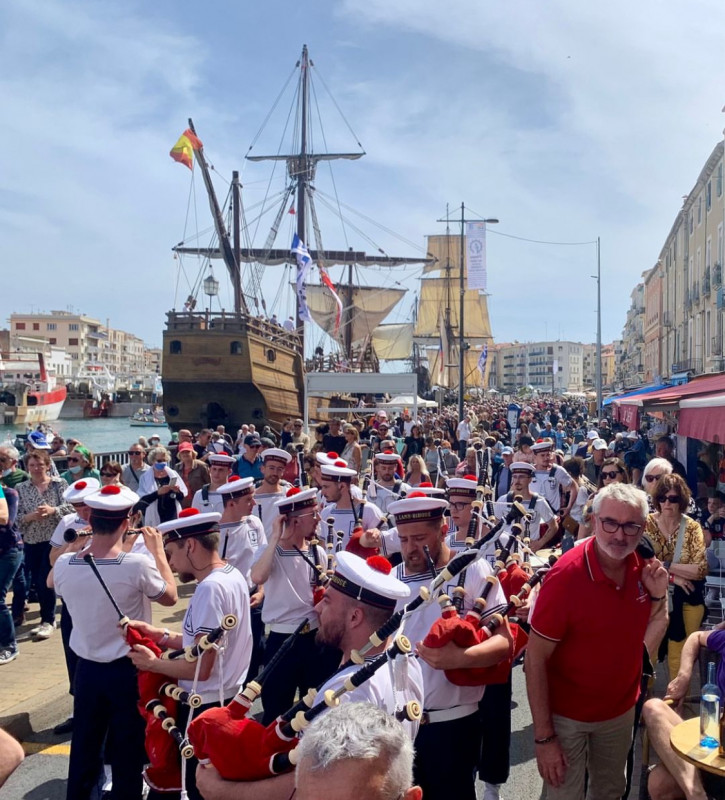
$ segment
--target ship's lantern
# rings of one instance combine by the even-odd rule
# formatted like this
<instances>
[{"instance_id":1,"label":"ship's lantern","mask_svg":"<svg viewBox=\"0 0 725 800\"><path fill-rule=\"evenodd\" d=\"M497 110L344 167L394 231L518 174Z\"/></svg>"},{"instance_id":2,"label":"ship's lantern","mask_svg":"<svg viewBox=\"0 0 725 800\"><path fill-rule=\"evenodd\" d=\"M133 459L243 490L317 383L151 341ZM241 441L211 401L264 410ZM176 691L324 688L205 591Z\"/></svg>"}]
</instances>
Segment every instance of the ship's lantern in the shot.
<instances>
[{"instance_id":1,"label":"ship's lantern","mask_svg":"<svg viewBox=\"0 0 725 800\"><path fill-rule=\"evenodd\" d=\"M215 279L213 273L210 271L209 275L204 279L203 284L203 288L204 292L210 299L213 297L218 295L219 285L219 281Z\"/></svg>"}]
</instances>

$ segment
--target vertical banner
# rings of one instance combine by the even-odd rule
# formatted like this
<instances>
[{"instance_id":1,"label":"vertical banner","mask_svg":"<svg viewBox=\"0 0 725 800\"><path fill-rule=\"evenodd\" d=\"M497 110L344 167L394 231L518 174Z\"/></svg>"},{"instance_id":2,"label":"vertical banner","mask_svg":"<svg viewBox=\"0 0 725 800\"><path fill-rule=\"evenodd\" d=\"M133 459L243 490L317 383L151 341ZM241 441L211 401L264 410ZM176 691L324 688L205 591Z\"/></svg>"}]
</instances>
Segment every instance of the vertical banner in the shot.
<instances>
[{"instance_id":1,"label":"vertical banner","mask_svg":"<svg viewBox=\"0 0 725 800\"><path fill-rule=\"evenodd\" d=\"M485 386L485 374L488 355L488 347L486 343L479 357L477 365L480 372L481 378L481 384Z\"/></svg>"},{"instance_id":2,"label":"vertical banner","mask_svg":"<svg viewBox=\"0 0 725 800\"><path fill-rule=\"evenodd\" d=\"M306 300L306 282L308 273L312 264L312 260L304 243L300 240L299 236L295 233L291 247L291 254L296 257L297 268L296 283L298 306L298 311L300 319L307 322L311 322L311 318Z\"/></svg>"},{"instance_id":3,"label":"vertical banner","mask_svg":"<svg viewBox=\"0 0 725 800\"><path fill-rule=\"evenodd\" d=\"M467 284L468 289L475 289L487 292L486 243L486 226L484 222L467 222L466 227L466 250Z\"/></svg>"}]
</instances>

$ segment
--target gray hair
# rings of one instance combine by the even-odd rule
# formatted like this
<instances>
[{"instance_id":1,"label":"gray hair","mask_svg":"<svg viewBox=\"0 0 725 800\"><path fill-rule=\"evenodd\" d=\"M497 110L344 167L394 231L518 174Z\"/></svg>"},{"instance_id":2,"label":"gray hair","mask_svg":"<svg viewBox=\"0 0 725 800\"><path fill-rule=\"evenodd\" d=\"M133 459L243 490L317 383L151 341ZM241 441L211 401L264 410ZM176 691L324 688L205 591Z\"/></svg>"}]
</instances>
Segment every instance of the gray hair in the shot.
<instances>
[{"instance_id":1,"label":"gray hair","mask_svg":"<svg viewBox=\"0 0 725 800\"><path fill-rule=\"evenodd\" d=\"M662 474L670 474L674 471L671 462L666 459L658 457L655 457L648 462L643 471L642 476L642 480L655 469L662 471Z\"/></svg>"},{"instance_id":2,"label":"gray hair","mask_svg":"<svg viewBox=\"0 0 725 800\"><path fill-rule=\"evenodd\" d=\"M402 724L385 711L369 703L344 703L326 712L317 719L305 733L298 748L298 759L297 775L303 768L313 772L324 771L339 762L350 759L371 760L381 759L385 761L384 769L386 774L385 787L386 796L393 800L402 794L413 785L413 746L410 738Z\"/></svg>"},{"instance_id":3,"label":"gray hair","mask_svg":"<svg viewBox=\"0 0 725 800\"><path fill-rule=\"evenodd\" d=\"M592 503L592 509L595 516L598 516L602 503L606 500L612 500L620 502L639 510L642 519L645 520L649 512L649 507L646 493L640 489L631 484L617 483L613 483L599 490Z\"/></svg>"},{"instance_id":4,"label":"gray hair","mask_svg":"<svg viewBox=\"0 0 725 800\"><path fill-rule=\"evenodd\" d=\"M20 457L19 451L12 445L0 445L0 451L4 452L11 460L18 461Z\"/></svg>"},{"instance_id":5,"label":"gray hair","mask_svg":"<svg viewBox=\"0 0 725 800\"><path fill-rule=\"evenodd\" d=\"M151 450L148 454L147 458L148 462L152 464L156 460L159 455L163 455L168 463L171 461L171 456L169 450L163 446L157 446Z\"/></svg>"}]
</instances>

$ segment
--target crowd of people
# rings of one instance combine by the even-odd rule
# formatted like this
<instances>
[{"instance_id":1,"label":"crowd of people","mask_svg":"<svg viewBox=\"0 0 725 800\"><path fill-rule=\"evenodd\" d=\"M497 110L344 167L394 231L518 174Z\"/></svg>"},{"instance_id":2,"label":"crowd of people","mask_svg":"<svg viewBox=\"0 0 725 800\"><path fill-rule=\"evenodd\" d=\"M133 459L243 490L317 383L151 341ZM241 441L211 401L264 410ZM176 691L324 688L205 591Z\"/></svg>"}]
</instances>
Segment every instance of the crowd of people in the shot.
<instances>
[{"instance_id":1,"label":"crowd of people","mask_svg":"<svg viewBox=\"0 0 725 800\"><path fill-rule=\"evenodd\" d=\"M498 400L466 406L461 420L453 408L411 414L357 409L356 419L324 421L306 430L301 418L279 427L244 425L232 436L224 429L180 430L164 443L157 435L131 443L124 463L97 460L83 442L31 433L24 454L7 444L0 447L0 665L20 657L15 632L33 601L40 605L40 623L29 633L42 641L60 627L75 713L56 732L72 732L67 798L89 798L108 771L110 797L140 798L145 763L143 720L137 709L137 672L157 674L202 699L193 716L227 703L272 660L275 666L260 685L262 723L270 725L313 688L321 687L317 700L336 692L354 710L360 702L382 709L394 728L385 734L415 760L390 782L384 775L393 753L360 743L353 716L336 723L333 709L319 716L302 739L298 770L241 781L227 778L218 763L185 762L183 785L190 798L281 798L313 796L321 776L303 770L307 758L323 759L322 771L343 797L356 765L335 766L336 759L367 760L376 767L359 773L374 797L475 798L475 779L483 780L485 800L505 796L510 763L512 670L521 660L525 635L525 670L537 764L551 798L609 798L627 796L638 716L658 730L677 724L677 711L654 700L644 703L649 663L663 662L670 673L669 696L678 701L687 693L698 648L725 649L725 632L702 632L707 606L720 598L705 591L706 575L722 568L716 545L725 535L725 499L704 473L689 477L674 455L672 438L622 430L572 402L543 398L524 406L513 420ZM477 598L514 613L474 640L440 642L433 633L452 613L434 601L405 616L404 632L414 648L350 689L358 651L366 652L365 664L393 646L385 623L437 580L436 593L451 597L459 615L483 614ZM666 751L668 739L659 733L651 738L662 761L650 778L651 798L706 796L700 775ZM151 625L151 602L175 605L178 583L197 583L179 632ZM237 619L220 650L212 648L198 662L159 656L197 644L231 614ZM445 567L477 541L480 554L458 578ZM353 737L354 747L338 741L332 756L325 748L326 727ZM528 594L521 587L541 567L544 581ZM89 565L89 560L116 601L115 610ZM183 705L175 723L183 730L191 713ZM411 703L420 705L422 715L404 715ZM129 647L128 629L144 640ZM172 796L152 786L149 797ZM117 608L128 618L120 631ZM514 558L501 564L501 549Z\"/></svg>"}]
</instances>

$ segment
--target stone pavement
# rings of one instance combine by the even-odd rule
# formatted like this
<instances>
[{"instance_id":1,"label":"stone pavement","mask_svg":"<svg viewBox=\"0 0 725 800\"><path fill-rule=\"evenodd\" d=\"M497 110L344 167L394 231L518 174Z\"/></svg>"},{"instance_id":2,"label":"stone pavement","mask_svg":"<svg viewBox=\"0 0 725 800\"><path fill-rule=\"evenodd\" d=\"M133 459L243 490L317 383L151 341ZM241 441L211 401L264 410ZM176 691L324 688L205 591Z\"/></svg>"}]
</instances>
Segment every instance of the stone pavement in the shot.
<instances>
[{"instance_id":1,"label":"stone pavement","mask_svg":"<svg viewBox=\"0 0 725 800\"><path fill-rule=\"evenodd\" d=\"M40 623L38 605L34 603L27 614L25 624L18 629L17 633L20 655L16 660L0 668L0 726L20 740L25 741L70 716L72 709L72 699L68 692L68 681L59 629L47 640L35 640L30 634L30 630ZM179 599L175 607L164 607L152 602L154 624L179 630L195 584L179 585Z\"/></svg>"}]
</instances>

